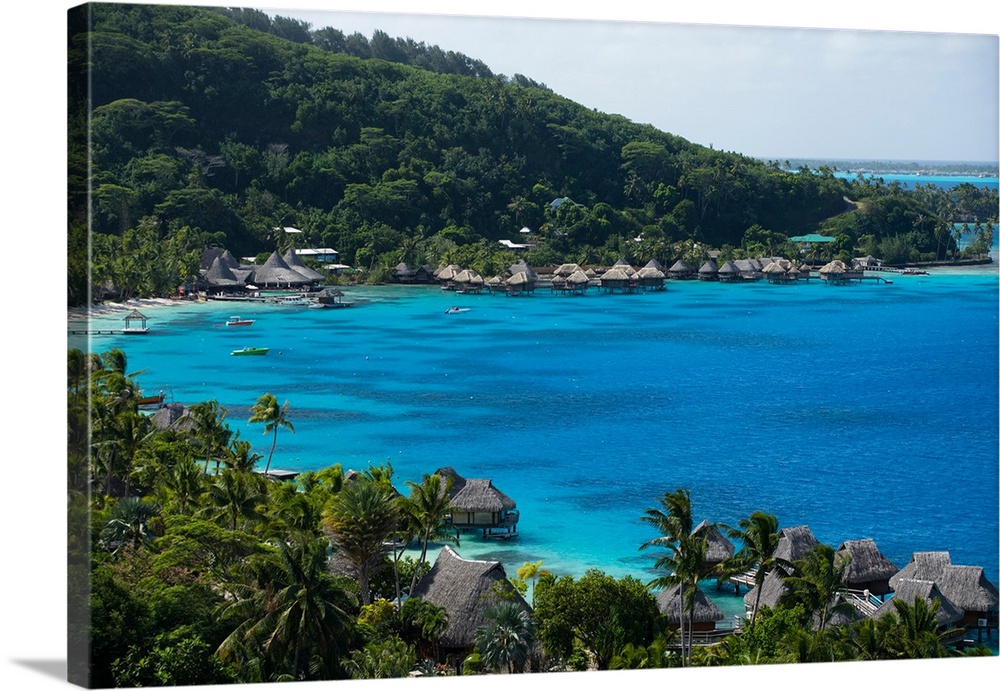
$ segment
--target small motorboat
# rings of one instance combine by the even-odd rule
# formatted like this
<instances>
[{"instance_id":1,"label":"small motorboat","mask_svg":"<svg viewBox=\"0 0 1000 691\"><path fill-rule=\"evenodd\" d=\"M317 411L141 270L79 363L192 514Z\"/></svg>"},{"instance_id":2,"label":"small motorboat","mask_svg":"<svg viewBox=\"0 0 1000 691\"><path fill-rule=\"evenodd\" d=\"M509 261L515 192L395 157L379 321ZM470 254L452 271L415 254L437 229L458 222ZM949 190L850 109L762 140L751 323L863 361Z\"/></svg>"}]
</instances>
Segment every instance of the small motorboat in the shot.
<instances>
[{"instance_id":1,"label":"small motorboat","mask_svg":"<svg viewBox=\"0 0 1000 691\"><path fill-rule=\"evenodd\" d=\"M232 351L230 355L236 356L265 355L269 352L269 348L251 347L245 347L241 349Z\"/></svg>"},{"instance_id":2,"label":"small motorboat","mask_svg":"<svg viewBox=\"0 0 1000 691\"><path fill-rule=\"evenodd\" d=\"M461 307L453 306L446 310L445 314L451 314L468 312L472 308L465 307Z\"/></svg>"},{"instance_id":3,"label":"small motorboat","mask_svg":"<svg viewBox=\"0 0 1000 691\"><path fill-rule=\"evenodd\" d=\"M310 300L306 298L306 296L298 294L299 295L290 295L282 298L277 302L281 305L288 306L306 306L310 305Z\"/></svg>"},{"instance_id":4,"label":"small motorboat","mask_svg":"<svg viewBox=\"0 0 1000 691\"><path fill-rule=\"evenodd\" d=\"M228 320L226 322L226 326L247 326L251 325L256 321L253 319L245 319L238 316L233 316Z\"/></svg>"}]
</instances>

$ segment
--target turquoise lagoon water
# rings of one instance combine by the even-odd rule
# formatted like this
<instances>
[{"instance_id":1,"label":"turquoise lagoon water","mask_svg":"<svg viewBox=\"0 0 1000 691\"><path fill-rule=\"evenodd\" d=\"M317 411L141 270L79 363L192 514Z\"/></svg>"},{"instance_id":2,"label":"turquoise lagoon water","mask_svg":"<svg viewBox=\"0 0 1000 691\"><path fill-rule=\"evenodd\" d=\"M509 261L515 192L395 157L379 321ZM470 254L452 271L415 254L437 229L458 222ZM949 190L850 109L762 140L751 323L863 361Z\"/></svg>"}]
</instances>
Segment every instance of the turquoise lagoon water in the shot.
<instances>
[{"instance_id":1,"label":"turquoise lagoon water","mask_svg":"<svg viewBox=\"0 0 1000 691\"><path fill-rule=\"evenodd\" d=\"M998 583L998 279L996 264L979 271L932 270L929 276L892 276L892 282L833 287L818 281L785 286L671 281L664 292L630 295L556 296L543 289L528 297L456 295L433 287L344 288L352 308L332 310L212 302L145 308L151 332L145 336L92 336L93 350L122 347L146 391L165 390L172 400L188 404L215 398L229 411L228 423L266 456L271 438L246 422L253 402L266 391L289 403L295 434L281 430L272 467L302 471L340 462L346 470L391 461L398 487L449 464L465 477L487 477L516 501L522 515L516 538L506 541L464 536L459 550L465 557L500 559L511 573L524 562L541 560L552 572L581 575L588 567L648 580L655 555L637 548L655 534L639 519L668 490L689 488L696 522L705 519L732 524L757 509L776 514L782 526L808 525L819 540L837 547L843 540L870 537L901 568L915 551L949 549L954 563L982 565L991 581ZM246 345L272 348L266 357L230 357L229 352ZM94 317L93 328L121 328L123 312ZM231 313L258 320L251 328L222 326ZM722 597L725 611L742 612L740 598ZM444 314L452 304L471 308L463 314Z\"/></svg>"}]
</instances>

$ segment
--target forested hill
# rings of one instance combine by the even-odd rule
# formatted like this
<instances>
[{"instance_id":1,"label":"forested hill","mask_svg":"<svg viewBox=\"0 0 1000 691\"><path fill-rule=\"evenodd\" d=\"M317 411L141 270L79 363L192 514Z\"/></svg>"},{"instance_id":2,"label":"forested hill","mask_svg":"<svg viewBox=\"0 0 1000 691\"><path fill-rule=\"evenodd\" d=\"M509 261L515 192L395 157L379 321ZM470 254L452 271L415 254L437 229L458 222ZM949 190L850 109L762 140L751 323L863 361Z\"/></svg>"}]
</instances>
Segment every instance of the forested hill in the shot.
<instances>
[{"instance_id":1,"label":"forested hill","mask_svg":"<svg viewBox=\"0 0 1000 691\"><path fill-rule=\"evenodd\" d=\"M290 20L271 20L249 11L149 5L92 4L71 17L69 42L71 251L82 244L86 216L88 107L90 111L92 216L95 274L104 271L122 246L155 240L182 253L200 243L218 242L240 256L270 251L288 238L274 236L277 225L301 228L298 244L336 248L346 263L366 268L439 262L449 253L475 248L481 254L528 225L541 240L534 263L614 261L626 254L668 260L674 242L692 238L714 245L737 244L753 224L778 233L794 233L842 209L845 184L830 174L788 173L748 157L712 150L647 126L585 108L524 77L506 78L471 58L378 33L366 44L369 55L395 56L409 64L348 54L366 49L360 37L325 28L314 32ZM551 201L567 197L574 202L553 207Z\"/></svg>"}]
</instances>

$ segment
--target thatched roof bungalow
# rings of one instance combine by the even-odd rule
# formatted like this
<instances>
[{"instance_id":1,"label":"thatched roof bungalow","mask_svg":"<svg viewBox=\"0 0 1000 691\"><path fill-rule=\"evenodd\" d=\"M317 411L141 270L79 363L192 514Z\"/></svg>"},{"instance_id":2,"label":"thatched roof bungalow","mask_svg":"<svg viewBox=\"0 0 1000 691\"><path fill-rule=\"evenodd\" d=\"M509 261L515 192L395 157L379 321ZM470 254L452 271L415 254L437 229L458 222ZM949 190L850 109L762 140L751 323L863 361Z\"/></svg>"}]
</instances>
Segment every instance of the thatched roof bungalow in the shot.
<instances>
[{"instance_id":1,"label":"thatched roof bungalow","mask_svg":"<svg viewBox=\"0 0 1000 691\"><path fill-rule=\"evenodd\" d=\"M998 622L998 588L986 578L983 568L979 566L950 565L946 567L940 577L935 580L940 592L959 608L963 610L964 614L958 625L968 629L975 628L997 628Z\"/></svg>"},{"instance_id":2,"label":"thatched roof bungalow","mask_svg":"<svg viewBox=\"0 0 1000 691\"><path fill-rule=\"evenodd\" d=\"M515 533L519 516L514 500L492 485L491 479L465 479L457 490L453 483L451 502L451 525L460 530L481 529L484 537L504 533L508 536Z\"/></svg>"},{"instance_id":3,"label":"thatched roof bungalow","mask_svg":"<svg viewBox=\"0 0 1000 691\"><path fill-rule=\"evenodd\" d=\"M667 272L670 278L684 280L693 278L695 273L692 267L683 260L681 259L676 261L669 269Z\"/></svg>"},{"instance_id":4,"label":"thatched roof bungalow","mask_svg":"<svg viewBox=\"0 0 1000 691\"><path fill-rule=\"evenodd\" d=\"M689 624L694 633L714 631L716 627L716 623L724 618L723 612L701 589L696 587L695 591L693 608L690 621L685 611L684 616L685 630ZM679 629L681 622L681 616L683 611L680 584L665 589L658 593L655 599L659 611L666 616L667 622L670 629ZM684 600L690 595L686 589Z\"/></svg>"},{"instance_id":5,"label":"thatched roof bungalow","mask_svg":"<svg viewBox=\"0 0 1000 691\"><path fill-rule=\"evenodd\" d=\"M716 271L717 279L721 282L737 282L741 280L740 270L733 261L728 260Z\"/></svg>"},{"instance_id":6,"label":"thatched roof bungalow","mask_svg":"<svg viewBox=\"0 0 1000 691\"><path fill-rule=\"evenodd\" d=\"M582 268L577 263L565 263L560 265L553 271L553 275L565 278Z\"/></svg>"},{"instance_id":7,"label":"thatched roof bungalow","mask_svg":"<svg viewBox=\"0 0 1000 691\"><path fill-rule=\"evenodd\" d=\"M697 276L699 280L708 281L715 281L719 280L719 269L714 260L706 260L698 270Z\"/></svg>"},{"instance_id":8,"label":"thatched roof bungalow","mask_svg":"<svg viewBox=\"0 0 1000 691\"><path fill-rule=\"evenodd\" d=\"M637 272L636 277L639 287L645 290L661 290L665 289L665 280L666 276L663 271L654 267L646 266Z\"/></svg>"},{"instance_id":9,"label":"thatched roof bungalow","mask_svg":"<svg viewBox=\"0 0 1000 691\"><path fill-rule=\"evenodd\" d=\"M716 525L704 519L691 533L692 537L705 539L707 544L705 559L707 568L713 568L728 558L732 557L735 549L733 543L725 537Z\"/></svg>"},{"instance_id":10,"label":"thatched roof bungalow","mask_svg":"<svg viewBox=\"0 0 1000 691\"><path fill-rule=\"evenodd\" d=\"M942 594L936 584L932 581L913 579L900 579L897 583L897 588L893 596L878 608L871 617L879 619L891 612L895 614L897 610L896 602L904 602L912 606L918 596L929 603L933 600L939 600L940 608L937 614L937 620L940 627L949 627L957 624L963 618L963 611Z\"/></svg>"},{"instance_id":11,"label":"thatched roof bungalow","mask_svg":"<svg viewBox=\"0 0 1000 691\"><path fill-rule=\"evenodd\" d=\"M910 562L889 579L889 585L895 591L898 581L902 579L911 579L937 581L947 567L951 565L950 553L946 551L913 552Z\"/></svg>"},{"instance_id":12,"label":"thatched roof bungalow","mask_svg":"<svg viewBox=\"0 0 1000 691\"><path fill-rule=\"evenodd\" d=\"M444 546L431 569L420 581L410 596L417 597L445 609L448 614L448 623L440 638L440 646L449 652L468 651L475 647L475 633L478 628L488 622L484 613L501 602L511 601L531 614L530 606L508 581L505 570L499 561L464 560L448 546Z\"/></svg>"},{"instance_id":13,"label":"thatched roof bungalow","mask_svg":"<svg viewBox=\"0 0 1000 691\"><path fill-rule=\"evenodd\" d=\"M475 271L470 269L465 269L454 276L453 280L459 292L468 293L477 293L481 291L485 285L485 281L482 276Z\"/></svg>"},{"instance_id":14,"label":"thatched roof bungalow","mask_svg":"<svg viewBox=\"0 0 1000 691\"><path fill-rule=\"evenodd\" d=\"M525 271L518 271L504 281L504 286L508 295L520 295L533 293L535 289L536 279L532 275Z\"/></svg>"},{"instance_id":15,"label":"thatched roof bungalow","mask_svg":"<svg viewBox=\"0 0 1000 691\"><path fill-rule=\"evenodd\" d=\"M779 534L779 540L775 552L776 557L790 562L794 562L804 557L817 546L821 544L815 537L808 526L803 525L780 529Z\"/></svg>"},{"instance_id":16,"label":"thatched roof bungalow","mask_svg":"<svg viewBox=\"0 0 1000 691\"><path fill-rule=\"evenodd\" d=\"M772 609L776 608L780 599L788 589L781 574L776 571L771 571L765 578L761 586L754 586L743 598L747 618L753 617L754 607L758 605L762 609L766 607ZM760 593L760 601L757 603L758 589Z\"/></svg>"},{"instance_id":17,"label":"thatched roof bungalow","mask_svg":"<svg viewBox=\"0 0 1000 691\"><path fill-rule=\"evenodd\" d=\"M759 280L763 276L762 271L763 267L758 261L751 259L738 259L733 262L739 271L741 280L750 282Z\"/></svg>"},{"instance_id":18,"label":"thatched roof bungalow","mask_svg":"<svg viewBox=\"0 0 1000 691\"><path fill-rule=\"evenodd\" d=\"M416 274L416 270L412 269L404 262L400 262L394 269L392 275L393 279L397 282L406 284L415 282Z\"/></svg>"},{"instance_id":19,"label":"thatched roof bungalow","mask_svg":"<svg viewBox=\"0 0 1000 691\"><path fill-rule=\"evenodd\" d=\"M615 266L602 274L599 280L601 289L610 292L620 291L624 293L635 292L636 283L622 267Z\"/></svg>"},{"instance_id":20,"label":"thatched roof bungalow","mask_svg":"<svg viewBox=\"0 0 1000 691\"><path fill-rule=\"evenodd\" d=\"M182 432L193 432L197 426L196 420L182 403L171 402L161 405L150 418L153 428L160 431L171 430Z\"/></svg>"},{"instance_id":21,"label":"thatched roof bungalow","mask_svg":"<svg viewBox=\"0 0 1000 691\"><path fill-rule=\"evenodd\" d=\"M218 292L226 292L238 290L242 290L246 284L234 273L232 268L221 256L217 256L213 261L210 267L202 276L201 282L208 290Z\"/></svg>"},{"instance_id":22,"label":"thatched roof bungalow","mask_svg":"<svg viewBox=\"0 0 1000 691\"><path fill-rule=\"evenodd\" d=\"M837 555L847 555L850 559L846 567L844 575L844 583L848 588L856 590L866 590L875 595L882 596L892 591L889 584L889 579L899 571L898 567L881 553L873 539L869 538L855 540L849 540L842 543L837 551Z\"/></svg>"}]
</instances>

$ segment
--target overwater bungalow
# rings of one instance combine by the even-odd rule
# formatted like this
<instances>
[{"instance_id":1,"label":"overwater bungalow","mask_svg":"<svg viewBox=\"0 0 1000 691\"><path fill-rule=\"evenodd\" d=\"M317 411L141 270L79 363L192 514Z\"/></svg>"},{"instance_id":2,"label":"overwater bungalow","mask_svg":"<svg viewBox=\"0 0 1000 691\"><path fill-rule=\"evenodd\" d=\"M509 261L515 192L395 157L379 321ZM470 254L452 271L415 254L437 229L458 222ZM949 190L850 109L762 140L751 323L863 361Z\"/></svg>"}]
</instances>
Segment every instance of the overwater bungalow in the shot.
<instances>
[{"instance_id":1,"label":"overwater bungalow","mask_svg":"<svg viewBox=\"0 0 1000 691\"><path fill-rule=\"evenodd\" d=\"M821 544L815 537L808 526L803 525L779 529L779 540L775 552L776 557L790 562L794 562L803 558L817 546Z\"/></svg>"},{"instance_id":2,"label":"overwater bungalow","mask_svg":"<svg viewBox=\"0 0 1000 691\"><path fill-rule=\"evenodd\" d=\"M531 276L528 272L522 271L518 271L505 280L503 284L507 295L515 296L532 294L536 286L536 279Z\"/></svg>"},{"instance_id":3,"label":"overwater bungalow","mask_svg":"<svg viewBox=\"0 0 1000 691\"><path fill-rule=\"evenodd\" d=\"M693 608L690 620L682 605L681 590L679 584L667 588L658 593L655 599L658 610L666 616L668 626L672 631L680 628L683 611L685 631L689 625L694 633L702 633L714 631L718 622L722 620L725 616L719 607L699 588L695 588ZM683 600L687 600L690 595L689 591L685 588Z\"/></svg>"},{"instance_id":4,"label":"overwater bungalow","mask_svg":"<svg viewBox=\"0 0 1000 691\"><path fill-rule=\"evenodd\" d=\"M963 617L963 611L944 595L933 581L904 578L898 580L896 589L892 597L879 607L871 617L878 619L882 618L891 612L895 615L897 611L896 602L903 602L912 606L918 596L929 603L933 600L937 600L941 604L936 616L939 627L946 628L957 626ZM963 634L959 631L958 638Z\"/></svg>"},{"instance_id":5,"label":"overwater bungalow","mask_svg":"<svg viewBox=\"0 0 1000 691\"><path fill-rule=\"evenodd\" d=\"M636 283L622 267L614 266L600 276L600 288L605 291L610 292L615 292L630 293L635 291L636 287Z\"/></svg>"},{"instance_id":6,"label":"overwater bungalow","mask_svg":"<svg viewBox=\"0 0 1000 691\"><path fill-rule=\"evenodd\" d=\"M735 282L739 282L741 278L740 270L733 261L728 260L716 271L718 281L728 283Z\"/></svg>"},{"instance_id":7,"label":"overwater bungalow","mask_svg":"<svg viewBox=\"0 0 1000 691\"><path fill-rule=\"evenodd\" d=\"M798 277L798 272L794 267L791 262L785 259L777 258L766 264L763 268L762 273L769 283L776 284L786 284L795 282Z\"/></svg>"},{"instance_id":8,"label":"overwater bungalow","mask_svg":"<svg viewBox=\"0 0 1000 691\"><path fill-rule=\"evenodd\" d=\"M591 279L584 271L578 269L566 278L566 282L567 290L573 294L583 294L589 288Z\"/></svg>"},{"instance_id":9,"label":"overwater bungalow","mask_svg":"<svg viewBox=\"0 0 1000 691\"><path fill-rule=\"evenodd\" d=\"M671 279L685 280L693 278L695 273L692 267L683 260L679 259L670 267L667 273Z\"/></svg>"},{"instance_id":10,"label":"overwater bungalow","mask_svg":"<svg viewBox=\"0 0 1000 691\"><path fill-rule=\"evenodd\" d=\"M986 578L982 567L955 565L951 564L950 553L946 551L913 552L910 562L890 578L890 586L896 591L900 582L907 579L933 581L944 595L964 612L960 625L968 629L996 629L998 624L998 587Z\"/></svg>"},{"instance_id":11,"label":"overwater bungalow","mask_svg":"<svg viewBox=\"0 0 1000 691\"><path fill-rule=\"evenodd\" d=\"M531 613L531 607L510 583L500 561L471 560L463 559L447 544L442 549L430 570L417 584L410 596L420 598L446 610L448 614L448 622L438 642L446 654L456 654L462 657L476 647L475 631L488 622L485 616L486 612L501 602L512 602L525 611Z\"/></svg>"},{"instance_id":12,"label":"overwater bungalow","mask_svg":"<svg viewBox=\"0 0 1000 691\"><path fill-rule=\"evenodd\" d=\"M482 276L473 270L469 269L465 269L454 276L453 280L457 291L461 293L479 293L485 287L485 281Z\"/></svg>"},{"instance_id":13,"label":"overwater bungalow","mask_svg":"<svg viewBox=\"0 0 1000 691\"><path fill-rule=\"evenodd\" d=\"M772 609L776 608L781 598L788 589L781 574L776 570L768 573L760 586L755 586L743 597L746 619L753 617L755 607ZM758 590L761 595L758 603Z\"/></svg>"},{"instance_id":14,"label":"overwater bungalow","mask_svg":"<svg viewBox=\"0 0 1000 691\"><path fill-rule=\"evenodd\" d=\"M636 275L637 285L643 290L665 290L665 282L666 274L661 270L647 265L638 271Z\"/></svg>"},{"instance_id":15,"label":"overwater bungalow","mask_svg":"<svg viewBox=\"0 0 1000 691\"><path fill-rule=\"evenodd\" d=\"M763 275L762 271L763 267L758 261L751 259L738 259L733 262L739 272L741 281L748 282L759 281Z\"/></svg>"},{"instance_id":16,"label":"overwater bungalow","mask_svg":"<svg viewBox=\"0 0 1000 691\"><path fill-rule=\"evenodd\" d=\"M897 566L880 552L874 540L869 538L849 540L842 543L836 552L838 556L844 555L850 558L844 573L844 583L849 589L869 592L873 595L882 597L891 591L889 581L899 570Z\"/></svg>"},{"instance_id":17,"label":"overwater bungalow","mask_svg":"<svg viewBox=\"0 0 1000 691\"><path fill-rule=\"evenodd\" d=\"M511 537L516 532L519 515L514 500L492 485L492 481L488 479L469 479L462 477L451 465L434 471L444 479L449 478L453 481L450 494L452 511L450 519L450 525L460 531L475 529L482 530L483 537Z\"/></svg>"},{"instance_id":18,"label":"overwater bungalow","mask_svg":"<svg viewBox=\"0 0 1000 691\"><path fill-rule=\"evenodd\" d=\"M553 271L553 275L567 278L576 271L580 270L581 268L577 263L565 263L560 265Z\"/></svg>"},{"instance_id":19,"label":"overwater bungalow","mask_svg":"<svg viewBox=\"0 0 1000 691\"><path fill-rule=\"evenodd\" d=\"M711 260L706 260L699 269L697 275L698 280L707 281L715 281L719 280L719 269L715 261Z\"/></svg>"},{"instance_id":20,"label":"overwater bungalow","mask_svg":"<svg viewBox=\"0 0 1000 691\"><path fill-rule=\"evenodd\" d=\"M711 569L717 566L725 560L733 556L735 549L733 543L723 535L716 524L704 520L691 532L691 537L705 539L707 544L705 559L706 569Z\"/></svg>"},{"instance_id":21,"label":"overwater bungalow","mask_svg":"<svg viewBox=\"0 0 1000 691\"><path fill-rule=\"evenodd\" d=\"M198 423L182 403L171 402L163 404L149 417L154 429L159 431L172 430L180 432L191 432L195 430Z\"/></svg>"}]
</instances>

